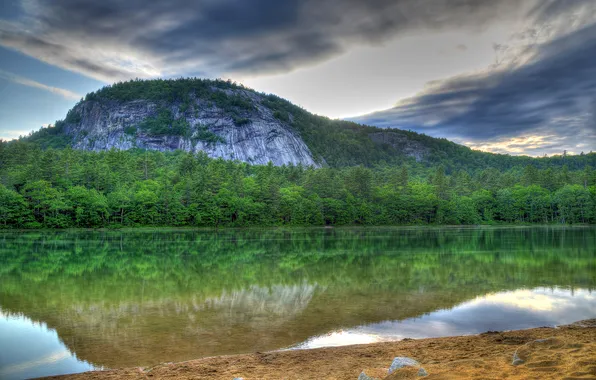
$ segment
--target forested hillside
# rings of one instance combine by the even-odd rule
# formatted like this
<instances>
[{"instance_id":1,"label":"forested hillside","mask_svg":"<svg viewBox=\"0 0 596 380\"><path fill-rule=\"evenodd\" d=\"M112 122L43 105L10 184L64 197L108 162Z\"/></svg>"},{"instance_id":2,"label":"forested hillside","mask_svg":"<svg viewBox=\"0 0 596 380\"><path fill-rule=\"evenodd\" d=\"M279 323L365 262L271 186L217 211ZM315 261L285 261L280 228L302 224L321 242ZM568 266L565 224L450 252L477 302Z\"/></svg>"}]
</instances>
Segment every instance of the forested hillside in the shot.
<instances>
[{"instance_id":1,"label":"forested hillside","mask_svg":"<svg viewBox=\"0 0 596 380\"><path fill-rule=\"evenodd\" d=\"M464 171L468 161L462 159L456 167L449 159L434 165L410 159L399 165L380 162L369 166L329 167L317 169L311 167L262 165L254 166L241 162L209 158L203 153L144 151L140 150L91 152L71 149L41 149L38 144L24 141L0 143L0 226L6 228L122 227L127 226L197 226L366 225L511 223L596 223L596 154L545 159L528 159L528 165L479 166L473 163Z\"/></svg>"},{"instance_id":2,"label":"forested hillside","mask_svg":"<svg viewBox=\"0 0 596 380\"><path fill-rule=\"evenodd\" d=\"M228 81L193 79L131 81L108 86L86 96L60 121L16 141L0 143L0 226L6 228L118 227L133 226L213 226L356 225L539 223L596 223L596 153L538 158L499 155L476 151L443 139L438 139L408 131L380 129L314 115L275 95L259 93ZM196 146L209 147L211 155L231 143L222 137L230 129L238 131L253 124L266 125L267 135L249 136L256 146L265 147L284 130L287 138L281 148L295 145L298 162L318 163L321 168L305 165L253 165L233 159L214 159ZM98 148L88 137L102 139L104 131L118 145L125 134L133 144L130 150ZM158 151L134 148L134 139L149 140ZM181 151L170 143L192 141L191 151ZM137 112L136 124L122 124L122 120L133 120L126 110Z\"/></svg>"},{"instance_id":3,"label":"forested hillside","mask_svg":"<svg viewBox=\"0 0 596 380\"><path fill-rule=\"evenodd\" d=\"M313 157L320 165L336 168L361 165L369 167L385 163L401 165L405 161L416 161L428 166L443 165L448 172L460 170L479 170L490 167L505 171L516 166L531 165L542 169L566 166L571 170L582 170L587 161L596 167L594 159L558 156L539 160L529 157L484 153L449 141L398 129L382 129L315 115L275 95L260 93L229 81L190 78L171 80L135 80L114 84L87 95L65 117L49 128L44 128L23 139L46 148L50 147L58 149L76 145L85 149L100 150L113 145L132 147L141 139L151 142L149 149L171 151L177 148L198 152L195 143L214 153L234 142L226 139L225 130L241 130L263 122L264 113L272 118L271 123L277 123L265 137L243 136L243 140L254 140L254 146L268 145L286 127L292 129L307 146ZM140 112L134 105L147 104L141 113L148 117L141 122L121 125L122 121L130 119L132 112ZM106 139L118 128L123 129L108 142L97 149L96 140ZM91 109L101 109L103 117L87 121ZM212 111L217 115L206 118L199 116ZM307 165L304 158L300 162ZM112 115L112 121L106 121Z\"/></svg>"}]
</instances>

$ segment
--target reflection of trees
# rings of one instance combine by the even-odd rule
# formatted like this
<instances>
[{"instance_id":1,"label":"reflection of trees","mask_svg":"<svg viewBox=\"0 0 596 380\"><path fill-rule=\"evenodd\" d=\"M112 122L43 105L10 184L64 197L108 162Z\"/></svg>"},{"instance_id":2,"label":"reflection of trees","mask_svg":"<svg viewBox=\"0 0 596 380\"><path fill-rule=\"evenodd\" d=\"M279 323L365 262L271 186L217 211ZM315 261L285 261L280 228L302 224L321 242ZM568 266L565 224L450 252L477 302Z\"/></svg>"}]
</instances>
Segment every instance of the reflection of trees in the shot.
<instances>
[{"instance_id":1,"label":"reflection of trees","mask_svg":"<svg viewBox=\"0 0 596 380\"><path fill-rule=\"evenodd\" d=\"M102 365L113 366L150 364L162 360L182 360L205 355L281 348L333 329L367 323L413 317L441 308L446 308L489 291L539 286L563 286L593 288L596 283L596 230L591 228L429 229L262 230L215 231L33 233L0 235L0 306L7 312L22 313L33 319L48 323L80 358Z\"/></svg>"}]
</instances>

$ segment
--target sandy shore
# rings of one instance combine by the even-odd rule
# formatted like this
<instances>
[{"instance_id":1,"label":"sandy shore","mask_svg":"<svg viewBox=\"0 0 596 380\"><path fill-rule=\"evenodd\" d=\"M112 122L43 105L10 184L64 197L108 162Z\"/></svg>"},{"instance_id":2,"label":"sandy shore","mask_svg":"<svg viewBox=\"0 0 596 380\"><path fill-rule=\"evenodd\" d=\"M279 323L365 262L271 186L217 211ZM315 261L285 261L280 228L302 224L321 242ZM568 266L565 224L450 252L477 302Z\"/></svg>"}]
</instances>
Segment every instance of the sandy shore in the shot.
<instances>
[{"instance_id":1,"label":"sandy shore","mask_svg":"<svg viewBox=\"0 0 596 380\"><path fill-rule=\"evenodd\" d=\"M370 376L381 379L399 379L418 378L416 371L402 370L387 377L387 369L395 356L406 356L418 360L429 374L429 379L596 379L596 319L556 328L541 328L504 332L487 332L480 335L412 340L330 348L261 353L204 358L180 363L167 363L148 368L132 368L90 372L72 375L49 377L55 379L223 379L231 380L235 377L241 377L246 380L261 379L356 379L363 370ZM525 360L523 364L511 365L515 351ZM538 339L548 339L541 342L533 342Z\"/></svg>"}]
</instances>

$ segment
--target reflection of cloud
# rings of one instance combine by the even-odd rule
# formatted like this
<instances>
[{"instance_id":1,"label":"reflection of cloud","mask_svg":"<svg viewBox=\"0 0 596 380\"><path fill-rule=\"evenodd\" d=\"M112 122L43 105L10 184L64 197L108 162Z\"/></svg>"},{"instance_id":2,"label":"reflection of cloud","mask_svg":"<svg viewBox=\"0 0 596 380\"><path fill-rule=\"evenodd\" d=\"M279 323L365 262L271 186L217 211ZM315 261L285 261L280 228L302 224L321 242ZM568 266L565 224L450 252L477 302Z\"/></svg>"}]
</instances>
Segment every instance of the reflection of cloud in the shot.
<instances>
[{"instance_id":1,"label":"reflection of cloud","mask_svg":"<svg viewBox=\"0 0 596 380\"><path fill-rule=\"evenodd\" d=\"M310 349L324 347L333 347L360 344L368 344L391 340L380 336L372 334L360 333L352 331L345 331L341 330L339 331L335 331L328 334L314 337L301 344L291 347L293 349Z\"/></svg>"},{"instance_id":2,"label":"reflection of cloud","mask_svg":"<svg viewBox=\"0 0 596 380\"><path fill-rule=\"evenodd\" d=\"M507 306L514 306L522 309L526 309L543 312L544 311L553 311L557 309L570 308L578 300L568 296L568 292L557 290L547 293L540 289L533 290L521 290L510 292L491 294L467 303L465 307L472 307L476 305L490 303ZM585 294L581 291L573 297L582 297L587 302L593 302L596 300L592 294Z\"/></svg>"},{"instance_id":3,"label":"reflection of cloud","mask_svg":"<svg viewBox=\"0 0 596 380\"><path fill-rule=\"evenodd\" d=\"M0 378L4 378L10 375L13 375L19 373L25 373L37 367L46 366L54 364L62 360L67 359L72 357L72 354L66 349L60 351L51 353L44 356L40 358L37 358L34 360L27 361L12 365L7 366L3 368L0 368Z\"/></svg>"},{"instance_id":4,"label":"reflection of cloud","mask_svg":"<svg viewBox=\"0 0 596 380\"><path fill-rule=\"evenodd\" d=\"M596 313L596 294L589 290L567 290L559 288L536 288L531 290L524 289L513 291L490 294L461 304L450 309L436 311L417 318L412 318L401 321L389 321L362 326L352 329L336 331L318 337L314 337L294 348L310 348L353 344L357 341L367 342L395 340L406 338L425 338L476 334L491 330L510 330L567 324L580 320L592 318Z\"/></svg>"}]
</instances>

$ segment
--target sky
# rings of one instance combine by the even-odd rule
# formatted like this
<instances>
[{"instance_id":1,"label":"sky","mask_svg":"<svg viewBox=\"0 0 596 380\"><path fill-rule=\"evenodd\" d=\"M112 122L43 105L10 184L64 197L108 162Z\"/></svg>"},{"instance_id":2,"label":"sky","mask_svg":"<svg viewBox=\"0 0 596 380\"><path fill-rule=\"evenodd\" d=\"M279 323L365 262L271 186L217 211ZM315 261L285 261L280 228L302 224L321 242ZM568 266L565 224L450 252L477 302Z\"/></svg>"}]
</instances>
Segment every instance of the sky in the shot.
<instances>
[{"instance_id":1,"label":"sky","mask_svg":"<svg viewBox=\"0 0 596 380\"><path fill-rule=\"evenodd\" d=\"M162 1L126 0L3 0L0 4L0 139L13 139L63 118L68 110L85 94L108 84L133 78L173 78L190 76L231 79L259 91L275 93L315 113L381 127L406 129L444 138L484 151L537 156L596 151L596 0L176 0Z\"/></svg>"}]
</instances>

